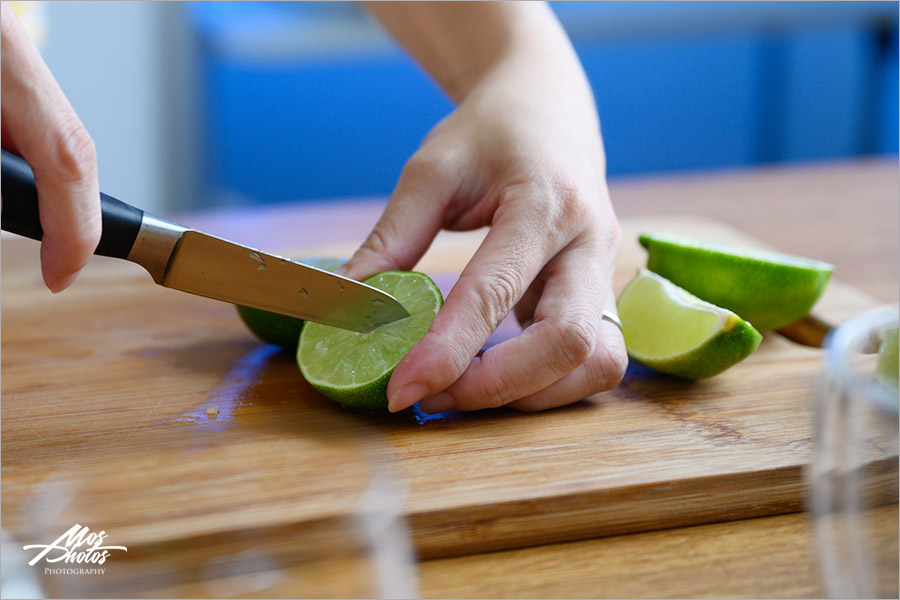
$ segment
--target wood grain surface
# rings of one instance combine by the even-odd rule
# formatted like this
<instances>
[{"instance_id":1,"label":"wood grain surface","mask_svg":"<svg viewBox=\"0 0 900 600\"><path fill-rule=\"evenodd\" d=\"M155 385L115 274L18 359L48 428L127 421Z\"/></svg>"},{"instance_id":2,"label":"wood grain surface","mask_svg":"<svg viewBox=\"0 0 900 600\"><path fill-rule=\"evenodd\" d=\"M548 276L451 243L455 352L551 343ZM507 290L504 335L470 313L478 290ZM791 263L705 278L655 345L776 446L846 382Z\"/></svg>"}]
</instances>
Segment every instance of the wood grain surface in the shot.
<instances>
[{"instance_id":1,"label":"wood grain surface","mask_svg":"<svg viewBox=\"0 0 900 600\"><path fill-rule=\"evenodd\" d=\"M106 579L98 594L112 596L151 590L184 590L229 573L302 569L303 547L354 546L352 532L332 540L327 532L349 531L376 473L382 490L408 522L420 558L458 555L800 511L803 505L802 468L809 462L811 438L810 402L823 353L769 334L753 357L719 377L696 383L677 381L633 364L620 388L556 411L531 415L501 410L427 420L413 411L393 416L346 412L314 393L299 375L292 358L254 341L229 306L159 288L135 265L97 257L70 291L55 297L41 287L36 244L4 237L2 248L2 375L3 527L24 543L47 543L76 521L104 529L129 551L117 560L139 576ZM360 202L331 211L331 227L315 227L316 218L328 222L328 210L292 208L262 214L256 227L239 216L198 218L188 223L226 237L228 227L247 227L245 235L228 236L251 245L268 217L276 233L258 247L287 254L347 254L359 240L384 204ZM759 242L704 215L700 217L623 219L626 241L642 230L661 228L712 239L749 243ZM448 284L479 242L479 233L442 236L419 267ZM837 279L815 311L835 323L876 302ZM617 271L618 290L644 258L636 244L625 243ZM652 181L642 190L656 194L658 206L692 186L674 181L660 191ZM265 569L253 562L222 560L248 552L263 553ZM881 168L882 181L896 175Z\"/></svg>"},{"instance_id":2,"label":"wood grain surface","mask_svg":"<svg viewBox=\"0 0 900 600\"><path fill-rule=\"evenodd\" d=\"M807 514L796 513L783 515L588 540L426 561L419 566L418 588L422 598L819 598L828 597L820 576L812 527ZM892 577L890 567L898 562L896 539L897 505L873 509L871 516L876 535L875 542L886 549L879 559L888 567L879 572L883 597L897 597L897 577ZM234 578L208 579L188 586L158 587L149 595L155 597L209 597L235 583ZM302 597L307 573L303 568L283 570L283 577L267 586L264 594L249 594L253 597ZM349 592L345 583L331 588Z\"/></svg>"},{"instance_id":3,"label":"wood grain surface","mask_svg":"<svg viewBox=\"0 0 900 600\"><path fill-rule=\"evenodd\" d=\"M819 575L814 538L807 514L793 514L568 543L494 553L488 557L481 555L427 561L421 568L420 583L423 597L432 598L813 598L828 597ZM878 558L887 567L879 571L882 597L897 597L896 565L898 558L896 540L897 506L883 506L872 511L875 535L873 543L885 550Z\"/></svg>"}]
</instances>

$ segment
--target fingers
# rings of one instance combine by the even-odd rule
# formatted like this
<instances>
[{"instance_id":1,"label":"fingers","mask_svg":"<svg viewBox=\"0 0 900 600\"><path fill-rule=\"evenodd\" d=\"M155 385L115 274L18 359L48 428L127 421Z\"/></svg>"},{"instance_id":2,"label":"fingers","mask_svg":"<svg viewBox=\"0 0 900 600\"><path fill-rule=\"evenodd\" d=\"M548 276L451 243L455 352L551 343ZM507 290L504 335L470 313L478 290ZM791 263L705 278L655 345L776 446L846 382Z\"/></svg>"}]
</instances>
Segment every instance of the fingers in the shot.
<instances>
[{"instance_id":1,"label":"fingers","mask_svg":"<svg viewBox=\"0 0 900 600\"><path fill-rule=\"evenodd\" d=\"M612 389L617 386L624 376L628 361L623 336L616 325L604 320L601 324L596 348L590 358L572 372L544 389L509 403L508 407L527 412L541 411L565 405L599 392Z\"/></svg>"},{"instance_id":2,"label":"fingers","mask_svg":"<svg viewBox=\"0 0 900 600\"><path fill-rule=\"evenodd\" d=\"M473 360L461 377L436 399L429 398L420 404L421 410L473 410L496 407L529 398L521 404L547 407L568 403L618 383L625 362L613 340L621 336L617 330L610 332L602 318L603 305L612 300L608 276L615 254L603 256L592 243L584 242L571 245L547 266L543 293L534 313L534 323L525 329L521 335L489 349L480 357ZM612 352L616 359L609 359Z\"/></svg>"},{"instance_id":3,"label":"fingers","mask_svg":"<svg viewBox=\"0 0 900 600\"><path fill-rule=\"evenodd\" d=\"M503 343L469 364L500 322L522 297L526 288L536 277L550 258L560 250L570 232L568 227L554 227L555 218L551 218L550 232L546 232L548 212L534 208L544 206L544 202L535 202L532 194L539 192L533 189L512 189L499 203L491 229L454 286L425 337L411 350L396 368L388 387L389 409L393 411L401 410L448 387L468 370L484 372L494 364L492 357L502 350ZM479 392L491 392L480 396L489 405L497 401L496 386L487 386ZM515 342L520 346L542 336L530 328ZM551 328L552 324L546 324L538 330ZM502 376L514 376L508 369Z\"/></svg>"},{"instance_id":4,"label":"fingers","mask_svg":"<svg viewBox=\"0 0 900 600\"><path fill-rule=\"evenodd\" d=\"M46 286L56 293L70 285L92 254L100 240L101 224L96 152L92 140L8 4L2 3L2 33L0 37L2 61L2 115L4 138L31 164L39 197L39 213L44 234L41 250L42 273Z\"/></svg>"},{"instance_id":5,"label":"fingers","mask_svg":"<svg viewBox=\"0 0 900 600\"><path fill-rule=\"evenodd\" d=\"M408 161L386 208L366 240L339 272L349 277L360 280L375 273L388 270L407 270L412 268L426 251L442 226L445 208L455 191L455 173L458 168L453 159L446 156L439 160L433 160L420 153Z\"/></svg>"},{"instance_id":6,"label":"fingers","mask_svg":"<svg viewBox=\"0 0 900 600\"><path fill-rule=\"evenodd\" d=\"M537 305L543 292L544 284L544 280L538 277L529 287L514 309L515 315L517 320L523 329L531 325L534 321L534 316Z\"/></svg>"}]
</instances>

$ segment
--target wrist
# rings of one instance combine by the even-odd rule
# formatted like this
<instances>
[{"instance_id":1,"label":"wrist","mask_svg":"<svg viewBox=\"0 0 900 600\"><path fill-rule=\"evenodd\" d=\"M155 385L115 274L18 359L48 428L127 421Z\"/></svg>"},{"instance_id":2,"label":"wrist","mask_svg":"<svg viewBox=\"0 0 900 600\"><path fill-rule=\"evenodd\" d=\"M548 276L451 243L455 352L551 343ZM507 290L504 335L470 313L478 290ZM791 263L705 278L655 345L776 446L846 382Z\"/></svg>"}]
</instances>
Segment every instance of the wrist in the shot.
<instances>
[{"instance_id":1,"label":"wrist","mask_svg":"<svg viewBox=\"0 0 900 600\"><path fill-rule=\"evenodd\" d=\"M487 22L481 26L473 24L472 35L486 40L478 44L457 44L457 53L441 82L447 92L459 103L484 81L503 80L514 83L525 82L538 89L557 85L566 86L555 90L579 93L590 90L579 60L567 35L549 7L545 3L514 2L502 4Z\"/></svg>"},{"instance_id":2,"label":"wrist","mask_svg":"<svg viewBox=\"0 0 900 600\"><path fill-rule=\"evenodd\" d=\"M522 80L529 71L534 71L533 80L539 81L572 80L582 83L583 73L567 36L549 6L542 2L366 2L369 11L418 61L456 102L460 102L485 80L500 77Z\"/></svg>"}]
</instances>

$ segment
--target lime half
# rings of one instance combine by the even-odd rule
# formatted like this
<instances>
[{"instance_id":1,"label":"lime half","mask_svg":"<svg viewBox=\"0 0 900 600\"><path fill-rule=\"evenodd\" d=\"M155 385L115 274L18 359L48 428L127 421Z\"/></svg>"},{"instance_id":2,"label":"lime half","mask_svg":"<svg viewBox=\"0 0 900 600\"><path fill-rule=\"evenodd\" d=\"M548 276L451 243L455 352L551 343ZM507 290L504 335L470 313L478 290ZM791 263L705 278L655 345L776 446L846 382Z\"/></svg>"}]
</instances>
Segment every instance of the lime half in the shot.
<instances>
[{"instance_id":1,"label":"lime half","mask_svg":"<svg viewBox=\"0 0 900 600\"><path fill-rule=\"evenodd\" d=\"M280 346L292 352L296 351L300 332L305 320L272 312L240 305L236 305L238 313L245 324L255 335L263 341ZM293 260L297 262L325 270L334 271L345 263L345 259L332 257L307 257Z\"/></svg>"},{"instance_id":2,"label":"lime half","mask_svg":"<svg viewBox=\"0 0 900 600\"><path fill-rule=\"evenodd\" d=\"M628 354L636 360L655 370L687 379L700 379L718 374L744 359L756 349L763 337L751 325L732 312L699 299L660 276L645 269L640 269L635 277L622 291L617 304Z\"/></svg>"},{"instance_id":3,"label":"lime half","mask_svg":"<svg viewBox=\"0 0 900 600\"><path fill-rule=\"evenodd\" d=\"M387 410L386 389L394 368L412 347L425 335L443 302L440 290L429 277L421 273L402 271L387 271L368 278L363 282L391 294L405 307L411 316L381 326L369 332L361 333L310 322L305 325L300 335L297 353L297 361L304 378L323 395L347 407L369 410Z\"/></svg>"},{"instance_id":4,"label":"lime half","mask_svg":"<svg viewBox=\"0 0 900 600\"><path fill-rule=\"evenodd\" d=\"M900 349L898 349L900 337L900 331L896 328L892 328L884 332L878 351L875 376L878 381L885 385L897 389L900 385L898 385L898 372L900 372Z\"/></svg>"},{"instance_id":5,"label":"lime half","mask_svg":"<svg viewBox=\"0 0 900 600\"><path fill-rule=\"evenodd\" d=\"M708 243L673 235L640 235L639 241L649 252L647 267L700 298L732 311L751 323L759 332L779 328L799 320L807 314L823 292L833 271L833 266L824 262L756 249Z\"/></svg>"}]
</instances>

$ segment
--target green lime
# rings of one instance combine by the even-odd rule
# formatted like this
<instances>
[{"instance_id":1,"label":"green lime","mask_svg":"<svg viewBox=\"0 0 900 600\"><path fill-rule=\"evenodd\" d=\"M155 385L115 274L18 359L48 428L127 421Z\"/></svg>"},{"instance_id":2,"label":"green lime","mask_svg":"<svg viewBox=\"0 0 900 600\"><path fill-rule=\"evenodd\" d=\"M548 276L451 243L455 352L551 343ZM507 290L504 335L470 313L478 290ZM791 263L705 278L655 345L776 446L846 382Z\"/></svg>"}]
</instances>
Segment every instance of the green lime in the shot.
<instances>
[{"instance_id":1,"label":"green lime","mask_svg":"<svg viewBox=\"0 0 900 600\"><path fill-rule=\"evenodd\" d=\"M347 407L370 410L387 410L386 389L394 368L406 354L426 333L443 302L440 290L429 277L421 273L404 271L387 271L368 278L364 282L390 294L402 304L411 316L381 326L369 332L362 333L309 322L301 332L297 354L297 361L304 378L323 395Z\"/></svg>"},{"instance_id":2,"label":"green lime","mask_svg":"<svg viewBox=\"0 0 900 600\"><path fill-rule=\"evenodd\" d=\"M639 269L634 279L623 289L617 303L627 351L632 358L655 370L687 379L700 379L718 374L744 359L756 349L763 337L751 325L732 312L699 299L666 279L645 269Z\"/></svg>"},{"instance_id":3,"label":"green lime","mask_svg":"<svg viewBox=\"0 0 900 600\"><path fill-rule=\"evenodd\" d=\"M897 327L884 332L878 351L875 376L878 381L885 385L895 388L900 387L898 383L898 371L900 371L900 350L898 350L898 343L900 336Z\"/></svg>"},{"instance_id":4,"label":"green lime","mask_svg":"<svg viewBox=\"0 0 900 600\"><path fill-rule=\"evenodd\" d=\"M238 313L246 325L257 337L266 342L277 345L292 352L296 350L300 332L305 320L259 309L240 305L236 305ZM300 263L330 271L334 271L345 263L346 259L331 257L305 257L293 260Z\"/></svg>"},{"instance_id":5,"label":"green lime","mask_svg":"<svg viewBox=\"0 0 900 600\"><path fill-rule=\"evenodd\" d=\"M649 251L648 268L702 299L732 311L751 323L760 332L785 326L804 317L822 294L833 271L833 266L823 262L762 250L708 243L674 235L642 234L639 241Z\"/></svg>"}]
</instances>

